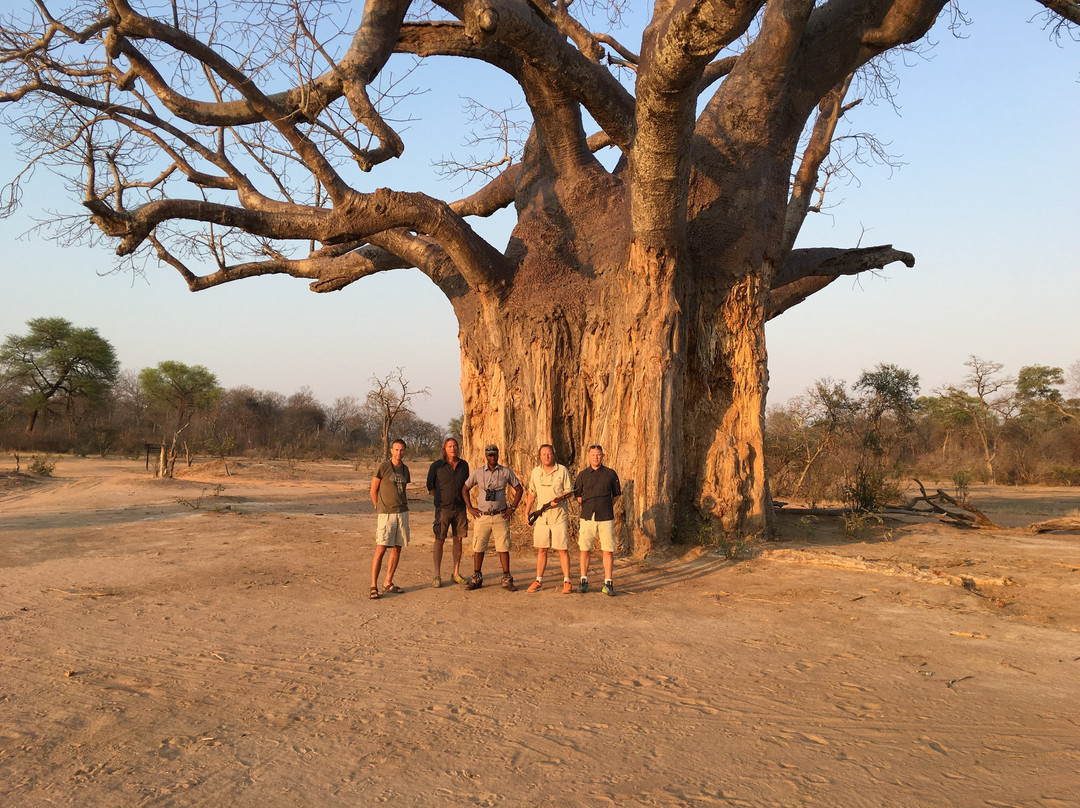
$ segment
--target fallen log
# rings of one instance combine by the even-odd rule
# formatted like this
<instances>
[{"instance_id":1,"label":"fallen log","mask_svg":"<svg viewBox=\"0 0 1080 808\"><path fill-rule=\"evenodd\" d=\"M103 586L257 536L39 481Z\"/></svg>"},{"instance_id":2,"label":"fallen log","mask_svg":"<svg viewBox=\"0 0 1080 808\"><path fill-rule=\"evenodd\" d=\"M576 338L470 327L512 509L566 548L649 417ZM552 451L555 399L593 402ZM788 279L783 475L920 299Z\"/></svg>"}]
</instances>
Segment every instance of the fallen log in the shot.
<instances>
[{"instance_id":1,"label":"fallen log","mask_svg":"<svg viewBox=\"0 0 1080 808\"><path fill-rule=\"evenodd\" d=\"M1080 517L1076 517L1070 516L1034 523L1027 528L1035 533L1042 533L1063 530L1076 530L1080 531Z\"/></svg>"},{"instance_id":2,"label":"fallen log","mask_svg":"<svg viewBox=\"0 0 1080 808\"><path fill-rule=\"evenodd\" d=\"M924 485L917 478L913 478L915 483L919 486L921 496L913 498L904 508L903 512L914 512L929 516L931 512L945 521L965 527L977 527L993 529L1001 528L980 511L968 502L961 502L938 488L933 496L928 494ZM920 503L924 503L930 508L930 512L916 507Z\"/></svg>"}]
</instances>

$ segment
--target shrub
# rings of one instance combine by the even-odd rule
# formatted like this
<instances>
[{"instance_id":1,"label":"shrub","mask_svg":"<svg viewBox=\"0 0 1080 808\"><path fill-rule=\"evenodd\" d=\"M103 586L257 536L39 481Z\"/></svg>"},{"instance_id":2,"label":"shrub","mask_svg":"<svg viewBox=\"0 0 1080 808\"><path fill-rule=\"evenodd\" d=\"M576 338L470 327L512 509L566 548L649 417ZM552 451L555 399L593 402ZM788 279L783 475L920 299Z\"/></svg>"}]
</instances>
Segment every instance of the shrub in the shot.
<instances>
[{"instance_id":1,"label":"shrub","mask_svg":"<svg viewBox=\"0 0 1080 808\"><path fill-rule=\"evenodd\" d=\"M956 494L959 499L964 500L967 498L970 485L973 479L973 475L968 470L958 470L952 474L951 479L954 485Z\"/></svg>"},{"instance_id":2,"label":"shrub","mask_svg":"<svg viewBox=\"0 0 1080 808\"><path fill-rule=\"evenodd\" d=\"M1072 486L1076 486L1080 485L1080 468L1064 466L1053 466L1051 470L1051 478L1054 484L1059 485Z\"/></svg>"},{"instance_id":3,"label":"shrub","mask_svg":"<svg viewBox=\"0 0 1080 808\"><path fill-rule=\"evenodd\" d=\"M56 466L56 462L51 460L47 457L42 457L35 455L32 459L28 467L28 472L34 475L44 477L51 477Z\"/></svg>"},{"instance_id":4,"label":"shrub","mask_svg":"<svg viewBox=\"0 0 1080 808\"><path fill-rule=\"evenodd\" d=\"M840 487L839 498L849 507L855 510L869 512L877 509L881 504L899 497L899 488L895 480L890 478L883 469L859 463L854 470L851 476L844 480Z\"/></svg>"}]
</instances>

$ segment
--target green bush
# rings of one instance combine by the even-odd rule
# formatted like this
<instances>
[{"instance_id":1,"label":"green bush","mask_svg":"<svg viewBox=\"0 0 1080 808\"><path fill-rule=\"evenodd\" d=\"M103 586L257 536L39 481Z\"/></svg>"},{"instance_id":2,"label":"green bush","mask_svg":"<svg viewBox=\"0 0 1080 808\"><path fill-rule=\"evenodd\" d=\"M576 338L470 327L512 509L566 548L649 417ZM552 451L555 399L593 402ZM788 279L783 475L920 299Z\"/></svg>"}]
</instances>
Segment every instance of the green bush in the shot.
<instances>
[{"instance_id":1,"label":"green bush","mask_svg":"<svg viewBox=\"0 0 1080 808\"><path fill-rule=\"evenodd\" d=\"M29 473L36 476L47 477L51 477L56 466L56 462L51 460L47 457L42 457L35 455L32 459L28 467Z\"/></svg>"},{"instance_id":2,"label":"green bush","mask_svg":"<svg viewBox=\"0 0 1080 808\"><path fill-rule=\"evenodd\" d=\"M839 497L843 503L854 510L867 512L876 510L883 504L899 497L899 488L895 480L881 468L859 463L853 472L840 486Z\"/></svg>"}]
</instances>

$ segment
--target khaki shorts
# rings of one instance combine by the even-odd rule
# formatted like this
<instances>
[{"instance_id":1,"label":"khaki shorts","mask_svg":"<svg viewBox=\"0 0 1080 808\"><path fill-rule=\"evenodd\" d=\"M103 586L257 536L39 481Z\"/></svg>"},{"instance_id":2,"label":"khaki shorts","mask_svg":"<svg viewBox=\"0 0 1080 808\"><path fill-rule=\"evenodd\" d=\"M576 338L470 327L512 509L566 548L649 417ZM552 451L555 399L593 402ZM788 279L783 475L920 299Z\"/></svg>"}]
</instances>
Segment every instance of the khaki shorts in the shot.
<instances>
[{"instance_id":1,"label":"khaki shorts","mask_svg":"<svg viewBox=\"0 0 1080 808\"><path fill-rule=\"evenodd\" d=\"M377 525L376 542L377 546L396 547L408 546L409 540L409 514L406 512L386 514L381 513L377 514Z\"/></svg>"},{"instance_id":2,"label":"khaki shorts","mask_svg":"<svg viewBox=\"0 0 1080 808\"><path fill-rule=\"evenodd\" d=\"M600 549L604 552L615 552L616 548L614 530L614 520L600 521L581 519L579 525L579 549L583 552L587 552L593 549L596 538L599 537Z\"/></svg>"},{"instance_id":3,"label":"khaki shorts","mask_svg":"<svg viewBox=\"0 0 1080 808\"><path fill-rule=\"evenodd\" d=\"M485 553L488 547L490 540L493 536L496 551L501 553L510 551L510 521L504 518L504 514L497 515L482 515L474 519L473 524L472 548L475 553Z\"/></svg>"},{"instance_id":4,"label":"khaki shorts","mask_svg":"<svg viewBox=\"0 0 1080 808\"><path fill-rule=\"evenodd\" d=\"M542 517L533 525L533 548L549 548L561 551L569 550L569 538L568 521L564 516L553 520L549 523Z\"/></svg>"}]
</instances>

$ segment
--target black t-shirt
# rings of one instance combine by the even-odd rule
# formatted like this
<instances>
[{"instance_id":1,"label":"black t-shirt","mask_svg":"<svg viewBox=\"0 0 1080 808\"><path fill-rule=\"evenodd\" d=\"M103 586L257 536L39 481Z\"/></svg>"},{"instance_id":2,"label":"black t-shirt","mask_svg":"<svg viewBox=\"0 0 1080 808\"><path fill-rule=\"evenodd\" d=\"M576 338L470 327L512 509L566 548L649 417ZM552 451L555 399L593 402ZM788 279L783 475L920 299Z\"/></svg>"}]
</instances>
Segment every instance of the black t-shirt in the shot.
<instances>
[{"instance_id":1,"label":"black t-shirt","mask_svg":"<svg viewBox=\"0 0 1080 808\"><path fill-rule=\"evenodd\" d=\"M581 498L581 519L600 521L610 521L614 519L613 499L621 495L620 481L614 470L602 465L595 470L590 466L578 474L575 483L575 495Z\"/></svg>"},{"instance_id":2,"label":"black t-shirt","mask_svg":"<svg viewBox=\"0 0 1080 808\"><path fill-rule=\"evenodd\" d=\"M459 458L456 469L444 459L440 459L431 464L427 478L427 489L434 493L434 506L436 510L444 506L451 507L464 508L465 504L462 494L462 490L470 474L470 469L467 461Z\"/></svg>"}]
</instances>

